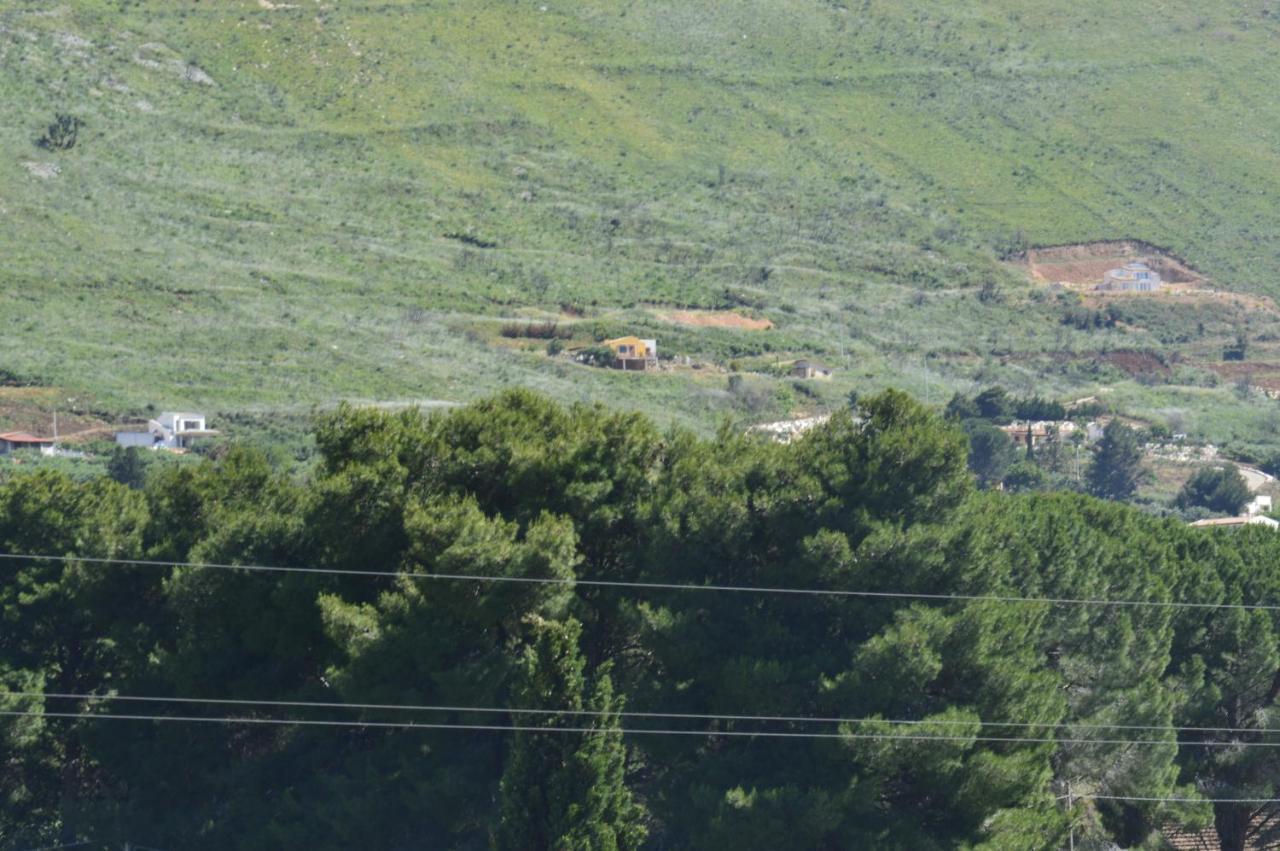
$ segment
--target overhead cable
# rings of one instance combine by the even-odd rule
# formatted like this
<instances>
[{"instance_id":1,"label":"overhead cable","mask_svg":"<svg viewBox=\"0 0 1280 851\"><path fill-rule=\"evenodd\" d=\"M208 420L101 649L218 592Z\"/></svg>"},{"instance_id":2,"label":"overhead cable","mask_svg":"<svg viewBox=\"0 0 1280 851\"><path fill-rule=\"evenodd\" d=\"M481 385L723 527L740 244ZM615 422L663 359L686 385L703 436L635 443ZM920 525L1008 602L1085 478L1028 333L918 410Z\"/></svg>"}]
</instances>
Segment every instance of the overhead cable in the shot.
<instances>
[{"instance_id":1,"label":"overhead cable","mask_svg":"<svg viewBox=\"0 0 1280 851\"><path fill-rule=\"evenodd\" d=\"M977 602L1151 608L1258 611L1280 611L1280 604L1249 604L1243 603L1023 596L1017 595L927 593L923 592L806 588L712 584L668 583L552 577L510 576L405 571L363 570L348 568L297 567L272 565L238 564L52 555L0 553L0 559L76 563L210 569L238 571L455 581L617 588L644 590L720 592L837 597L911 599L944 602Z\"/></svg>"},{"instance_id":2,"label":"overhead cable","mask_svg":"<svg viewBox=\"0 0 1280 851\"><path fill-rule=\"evenodd\" d=\"M237 724L310 727L446 730L495 732L569 733L613 735L663 735L709 737L902 741L970 743L979 742L1017 744L1096 745L1148 745L1164 747L1199 746L1214 748L1280 748L1280 742L1203 741L1186 742L1158 739L1098 739L1062 737L935 735L879 733L714 730L621 727L539 726L523 724L490 724L402 721L396 722L364 720L308 719L250 716L199 716L15 710L0 710L0 716L58 718L84 720L121 720L181 723Z\"/></svg>"},{"instance_id":3,"label":"overhead cable","mask_svg":"<svg viewBox=\"0 0 1280 851\"><path fill-rule=\"evenodd\" d=\"M472 706L432 704L397 704L330 701L273 700L81 693L0 691L0 697L8 696L35 699L78 700L96 702L116 701L158 703L183 703L213 705L387 711L529 715L562 715L586 717L612 716L650 719L829 724L871 724L878 723L912 726L966 726L1052 729L1056 728L1166 732L1280 734L1280 729L1087 723L1067 721L1054 722L994 721L951 719L894 719L869 716L859 717L842 717L662 712L623 710L611 713L603 710Z\"/></svg>"}]
</instances>

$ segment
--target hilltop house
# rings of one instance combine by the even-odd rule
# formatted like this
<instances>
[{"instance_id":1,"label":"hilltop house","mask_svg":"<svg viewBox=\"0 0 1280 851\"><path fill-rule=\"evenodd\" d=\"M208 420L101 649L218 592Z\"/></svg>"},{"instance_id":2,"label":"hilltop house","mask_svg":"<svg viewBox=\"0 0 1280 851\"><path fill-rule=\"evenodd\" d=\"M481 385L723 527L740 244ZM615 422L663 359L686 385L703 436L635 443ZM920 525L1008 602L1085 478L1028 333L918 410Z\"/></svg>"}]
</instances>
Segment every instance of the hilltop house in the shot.
<instances>
[{"instance_id":1,"label":"hilltop house","mask_svg":"<svg viewBox=\"0 0 1280 851\"><path fill-rule=\"evenodd\" d=\"M802 359L795 362L790 369L790 376L804 379L821 378L829 378L832 374L832 370L828 367L816 362Z\"/></svg>"},{"instance_id":2,"label":"hilltop house","mask_svg":"<svg viewBox=\"0 0 1280 851\"><path fill-rule=\"evenodd\" d=\"M605 341L602 345L612 350L615 357L613 368L625 370L641 371L657 367L657 344L655 339L644 339L633 336L625 336Z\"/></svg>"},{"instance_id":3,"label":"hilltop house","mask_svg":"<svg viewBox=\"0 0 1280 851\"><path fill-rule=\"evenodd\" d=\"M1144 262L1130 262L1118 268L1112 269L1106 272L1102 283L1097 289L1104 291L1146 292L1156 291L1161 285L1161 276Z\"/></svg>"},{"instance_id":4,"label":"hilltop house","mask_svg":"<svg viewBox=\"0 0 1280 851\"><path fill-rule=\"evenodd\" d=\"M218 431L207 429L205 416L199 413L183 412L164 412L154 419L149 420L145 430L121 431L115 434L117 445L157 449L188 449L195 439L217 435Z\"/></svg>"},{"instance_id":5,"label":"hilltop house","mask_svg":"<svg viewBox=\"0 0 1280 851\"><path fill-rule=\"evenodd\" d=\"M26 432L9 432L0 434L0 455L7 455L18 450L38 450L45 454L51 453L53 449L54 439L39 437Z\"/></svg>"}]
</instances>

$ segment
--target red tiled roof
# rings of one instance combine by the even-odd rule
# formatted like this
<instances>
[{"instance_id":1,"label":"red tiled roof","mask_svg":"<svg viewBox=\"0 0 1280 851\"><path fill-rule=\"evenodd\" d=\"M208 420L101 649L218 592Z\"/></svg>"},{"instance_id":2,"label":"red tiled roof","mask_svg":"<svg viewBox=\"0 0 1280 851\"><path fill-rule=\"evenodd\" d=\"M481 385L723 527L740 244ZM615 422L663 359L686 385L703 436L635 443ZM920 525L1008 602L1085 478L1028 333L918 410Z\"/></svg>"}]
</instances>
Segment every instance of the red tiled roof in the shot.
<instances>
[{"instance_id":1,"label":"red tiled roof","mask_svg":"<svg viewBox=\"0 0 1280 851\"><path fill-rule=\"evenodd\" d=\"M26 432L9 432L7 433L0 433L0 441L4 441L12 443L51 444L54 442L52 438L44 438L36 436Z\"/></svg>"},{"instance_id":2,"label":"red tiled roof","mask_svg":"<svg viewBox=\"0 0 1280 851\"><path fill-rule=\"evenodd\" d=\"M1216 831L1212 826L1199 831L1186 831L1170 826L1162 829L1161 833L1168 845L1176 851L1220 851L1221 847ZM1244 845L1245 851L1271 851L1280 847L1275 840L1260 839L1256 834L1268 827L1271 821L1264 813L1255 816L1250 828L1250 833Z\"/></svg>"}]
</instances>

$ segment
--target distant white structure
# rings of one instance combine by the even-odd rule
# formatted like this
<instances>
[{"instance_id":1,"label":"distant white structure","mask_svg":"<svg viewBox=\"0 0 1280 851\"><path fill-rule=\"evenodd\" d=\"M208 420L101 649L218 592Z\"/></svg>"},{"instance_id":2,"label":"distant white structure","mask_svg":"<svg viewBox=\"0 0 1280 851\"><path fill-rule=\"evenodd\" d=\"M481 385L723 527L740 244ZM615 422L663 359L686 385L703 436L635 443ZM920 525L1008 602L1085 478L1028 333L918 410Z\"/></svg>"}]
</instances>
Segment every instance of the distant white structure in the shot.
<instances>
[{"instance_id":1,"label":"distant white structure","mask_svg":"<svg viewBox=\"0 0 1280 851\"><path fill-rule=\"evenodd\" d=\"M1158 290L1162 282L1160 275L1144 262L1130 262L1118 268L1112 269L1106 272L1102 284L1097 288L1104 291L1150 292Z\"/></svg>"},{"instance_id":2,"label":"distant white structure","mask_svg":"<svg viewBox=\"0 0 1280 851\"><path fill-rule=\"evenodd\" d=\"M1203 528L1240 527L1248 525L1264 526L1273 530L1280 529L1280 522L1263 515L1246 516L1206 519L1193 522L1190 526Z\"/></svg>"},{"instance_id":3,"label":"distant white structure","mask_svg":"<svg viewBox=\"0 0 1280 851\"><path fill-rule=\"evenodd\" d=\"M1269 495L1255 495L1253 499L1246 505L1245 509L1246 515L1252 517L1264 514L1268 514L1273 510L1272 497Z\"/></svg>"},{"instance_id":4,"label":"distant white structure","mask_svg":"<svg viewBox=\"0 0 1280 851\"><path fill-rule=\"evenodd\" d=\"M205 414L189 412L165 412L148 421L146 430L126 431L117 432L115 436L118 446L176 450L189 448L196 439L217 435L218 431L207 428Z\"/></svg>"},{"instance_id":5,"label":"distant white structure","mask_svg":"<svg viewBox=\"0 0 1280 851\"><path fill-rule=\"evenodd\" d=\"M830 414L823 414L814 416L754 425L749 428L747 432L763 434L777 442L786 444L790 443L811 429L821 425L830 419Z\"/></svg>"}]
</instances>

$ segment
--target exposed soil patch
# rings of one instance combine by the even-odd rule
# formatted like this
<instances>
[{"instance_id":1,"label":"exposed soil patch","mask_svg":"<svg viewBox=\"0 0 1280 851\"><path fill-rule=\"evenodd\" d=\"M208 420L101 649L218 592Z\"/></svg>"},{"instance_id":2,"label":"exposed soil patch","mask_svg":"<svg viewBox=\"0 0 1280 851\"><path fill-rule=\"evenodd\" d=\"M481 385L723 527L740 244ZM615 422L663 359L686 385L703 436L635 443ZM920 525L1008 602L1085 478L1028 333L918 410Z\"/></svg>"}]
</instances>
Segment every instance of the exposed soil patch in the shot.
<instances>
[{"instance_id":1,"label":"exposed soil patch","mask_svg":"<svg viewBox=\"0 0 1280 851\"><path fill-rule=\"evenodd\" d=\"M1045 359L1058 364L1070 362L1085 361L1096 363L1103 363L1116 367L1131 377L1154 376L1163 379L1169 377L1172 372L1172 367L1153 352L1136 350L1119 350L1103 353L1080 353L1062 350L1050 352L1023 352L1010 354L1001 358L1001 363L1032 363ZM1068 404L1096 402L1096 397L1086 397Z\"/></svg>"},{"instance_id":2,"label":"exposed soil patch","mask_svg":"<svg viewBox=\"0 0 1280 851\"><path fill-rule=\"evenodd\" d=\"M1251 385L1261 389L1274 398L1280 391L1280 363L1259 361L1232 361L1228 362L1204 362L1197 365L1214 373L1227 381L1237 381L1241 379L1247 379Z\"/></svg>"},{"instance_id":3,"label":"exposed soil patch","mask_svg":"<svg viewBox=\"0 0 1280 851\"><path fill-rule=\"evenodd\" d=\"M1036 282L1063 286L1081 294L1087 307L1096 308L1112 300L1162 298L1189 304L1222 304L1275 313L1280 312L1270 298L1227 292L1213 288L1211 281L1180 258L1160 247L1138 240L1120 240L1027 249L1014 263ZM1129 291L1101 291L1097 289L1107 271L1134 261L1144 262L1161 275L1162 284L1158 290L1151 292Z\"/></svg>"},{"instance_id":4,"label":"exposed soil patch","mask_svg":"<svg viewBox=\"0 0 1280 851\"><path fill-rule=\"evenodd\" d=\"M1204 285L1207 279L1179 258L1167 251L1151 244L1134 240L1124 240L1028 249L1021 261L1033 279L1045 282L1054 282L1078 285L1094 285L1100 283L1107 271L1132 261L1143 261L1159 273L1163 281L1170 284Z\"/></svg>"},{"instance_id":5,"label":"exposed soil patch","mask_svg":"<svg viewBox=\"0 0 1280 851\"><path fill-rule=\"evenodd\" d=\"M1148 376L1168 377L1171 373L1170 367L1154 354L1150 352L1127 350L1119 350L1098 355L1096 359L1100 362L1109 364L1123 371L1131 377Z\"/></svg>"},{"instance_id":6,"label":"exposed soil patch","mask_svg":"<svg viewBox=\"0 0 1280 851\"><path fill-rule=\"evenodd\" d=\"M104 436L111 431L102 420L92 415L81 413L74 413L68 409L66 393L55 388L0 386L0 432L11 431L27 431L40 436L52 436L53 414L57 410L58 428L60 435L67 436L80 432L102 428L104 433L91 436Z\"/></svg>"},{"instance_id":7,"label":"exposed soil patch","mask_svg":"<svg viewBox=\"0 0 1280 851\"><path fill-rule=\"evenodd\" d=\"M658 314L658 318L664 321L691 327L708 327L729 328L758 331L772 329L773 323L765 318L752 318L732 311L690 310L681 310L662 313Z\"/></svg>"}]
</instances>

